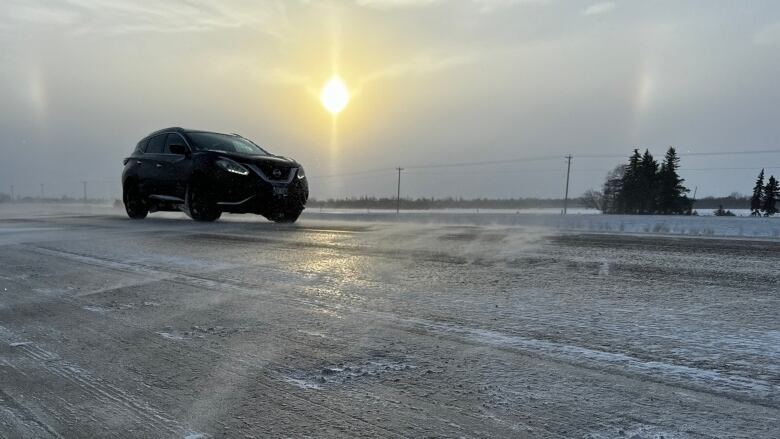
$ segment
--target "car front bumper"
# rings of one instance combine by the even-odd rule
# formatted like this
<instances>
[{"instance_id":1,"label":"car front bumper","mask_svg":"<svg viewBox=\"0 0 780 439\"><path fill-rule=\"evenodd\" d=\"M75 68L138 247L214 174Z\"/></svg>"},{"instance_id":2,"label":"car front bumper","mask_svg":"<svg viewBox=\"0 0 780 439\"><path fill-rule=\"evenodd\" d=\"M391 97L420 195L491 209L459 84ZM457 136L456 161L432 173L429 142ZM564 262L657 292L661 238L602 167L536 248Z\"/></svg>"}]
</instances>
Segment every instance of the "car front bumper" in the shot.
<instances>
[{"instance_id":1,"label":"car front bumper","mask_svg":"<svg viewBox=\"0 0 780 439\"><path fill-rule=\"evenodd\" d=\"M273 181L251 173L247 176L233 175L222 175L215 183L215 189L218 206L225 212L238 213L247 213L268 214L281 209L302 209L309 198L308 183L306 178L298 178L293 170L290 179L282 181Z\"/></svg>"}]
</instances>

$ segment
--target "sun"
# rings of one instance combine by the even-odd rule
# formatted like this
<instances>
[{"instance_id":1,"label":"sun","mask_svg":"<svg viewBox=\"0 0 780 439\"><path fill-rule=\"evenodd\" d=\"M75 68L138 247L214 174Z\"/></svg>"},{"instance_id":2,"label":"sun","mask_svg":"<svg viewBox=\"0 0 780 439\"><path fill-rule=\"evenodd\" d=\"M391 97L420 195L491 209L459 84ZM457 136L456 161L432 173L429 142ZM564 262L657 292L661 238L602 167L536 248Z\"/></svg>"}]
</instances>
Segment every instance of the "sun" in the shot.
<instances>
[{"instance_id":1,"label":"sun","mask_svg":"<svg viewBox=\"0 0 780 439\"><path fill-rule=\"evenodd\" d=\"M320 100L327 111L334 115L336 115L344 109L350 100L350 95L344 82L338 75L333 75L323 87L320 96Z\"/></svg>"}]
</instances>

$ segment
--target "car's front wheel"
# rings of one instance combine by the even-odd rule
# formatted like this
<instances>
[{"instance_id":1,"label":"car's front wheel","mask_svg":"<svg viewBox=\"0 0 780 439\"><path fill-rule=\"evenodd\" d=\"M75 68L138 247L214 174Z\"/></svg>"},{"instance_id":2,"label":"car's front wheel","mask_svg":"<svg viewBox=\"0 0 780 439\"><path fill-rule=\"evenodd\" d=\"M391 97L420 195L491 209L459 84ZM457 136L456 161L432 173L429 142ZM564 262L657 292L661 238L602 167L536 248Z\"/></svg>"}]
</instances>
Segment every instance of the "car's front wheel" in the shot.
<instances>
[{"instance_id":1,"label":"car's front wheel","mask_svg":"<svg viewBox=\"0 0 780 439\"><path fill-rule=\"evenodd\" d=\"M303 207L288 207L279 210L275 212L267 218L277 223L294 223L299 217L303 211Z\"/></svg>"},{"instance_id":2,"label":"car's front wheel","mask_svg":"<svg viewBox=\"0 0 780 439\"><path fill-rule=\"evenodd\" d=\"M196 221L208 222L212 222L220 218L222 213L217 205L216 198L212 191L202 185L190 185L186 194L186 212L190 217Z\"/></svg>"},{"instance_id":3,"label":"car's front wheel","mask_svg":"<svg viewBox=\"0 0 780 439\"><path fill-rule=\"evenodd\" d=\"M123 200L126 212L129 218L134 219L144 219L148 213L148 207L136 184L132 182L125 183L123 190Z\"/></svg>"}]
</instances>

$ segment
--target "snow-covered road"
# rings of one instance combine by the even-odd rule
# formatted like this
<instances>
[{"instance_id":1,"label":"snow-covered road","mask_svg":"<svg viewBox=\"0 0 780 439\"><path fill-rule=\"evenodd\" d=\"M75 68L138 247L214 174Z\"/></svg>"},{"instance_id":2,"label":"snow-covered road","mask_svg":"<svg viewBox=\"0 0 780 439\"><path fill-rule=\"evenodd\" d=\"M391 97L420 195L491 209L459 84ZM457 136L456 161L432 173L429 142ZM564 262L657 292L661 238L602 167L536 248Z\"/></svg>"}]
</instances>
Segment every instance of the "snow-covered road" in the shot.
<instances>
[{"instance_id":1,"label":"snow-covered road","mask_svg":"<svg viewBox=\"0 0 780 439\"><path fill-rule=\"evenodd\" d=\"M313 215L290 227L239 216L212 224L197 224L173 213L133 222L110 210L82 216L68 213L0 216L0 437L527 437L628 438L780 437L780 242L562 232L558 229L532 226L325 221Z\"/></svg>"}]
</instances>

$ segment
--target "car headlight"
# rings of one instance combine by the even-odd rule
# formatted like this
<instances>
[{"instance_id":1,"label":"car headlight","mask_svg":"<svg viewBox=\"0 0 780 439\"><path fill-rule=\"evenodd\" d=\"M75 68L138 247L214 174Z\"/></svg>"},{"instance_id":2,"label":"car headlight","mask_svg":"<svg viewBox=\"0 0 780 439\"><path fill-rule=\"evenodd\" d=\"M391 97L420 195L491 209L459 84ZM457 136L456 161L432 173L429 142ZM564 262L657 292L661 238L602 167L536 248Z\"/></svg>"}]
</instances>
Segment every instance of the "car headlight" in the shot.
<instances>
[{"instance_id":1,"label":"car headlight","mask_svg":"<svg viewBox=\"0 0 780 439\"><path fill-rule=\"evenodd\" d=\"M297 173L297 177L300 179L302 179L306 177L305 172L303 167L299 167Z\"/></svg>"},{"instance_id":2,"label":"car headlight","mask_svg":"<svg viewBox=\"0 0 780 439\"><path fill-rule=\"evenodd\" d=\"M226 158L221 158L216 161L217 165L226 171L244 176L248 175L249 171L245 167L234 161Z\"/></svg>"}]
</instances>

